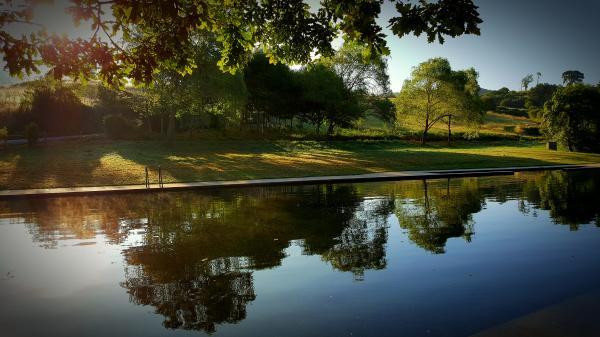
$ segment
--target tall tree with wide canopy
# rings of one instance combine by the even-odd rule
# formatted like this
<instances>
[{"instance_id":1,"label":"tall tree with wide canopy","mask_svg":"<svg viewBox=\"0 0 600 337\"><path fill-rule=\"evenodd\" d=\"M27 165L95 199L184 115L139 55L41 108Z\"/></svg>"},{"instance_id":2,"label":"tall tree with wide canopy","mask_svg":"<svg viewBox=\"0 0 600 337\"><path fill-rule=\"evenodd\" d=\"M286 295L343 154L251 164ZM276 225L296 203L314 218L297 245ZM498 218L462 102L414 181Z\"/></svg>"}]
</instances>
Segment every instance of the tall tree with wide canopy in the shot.
<instances>
[{"instance_id":1,"label":"tall tree with wide canopy","mask_svg":"<svg viewBox=\"0 0 600 337\"><path fill-rule=\"evenodd\" d=\"M596 88L592 86L581 84L573 84L559 89L553 94L552 99L545 104L544 113L542 123L542 130L548 138L562 143L571 151L591 150L596 151L600 151L600 91Z\"/></svg>"},{"instance_id":2,"label":"tall tree with wide canopy","mask_svg":"<svg viewBox=\"0 0 600 337\"><path fill-rule=\"evenodd\" d=\"M303 118L315 125L319 134L321 125L327 122L327 133L331 134L336 126L347 127L362 114L356 94L346 88L341 77L336 74L332 69L320 63L309 66L302 70L299 75L302 91L302 100Z\"/></svg>"},{"instance_id":3,"label":"tall tree with wide canopy","mask_svg":"<svg viewBox=\"0 0 600 337\"><path fill-rule=\"evenodd\" d=\"M473 69L458 71L453 71L447 59L443 58L434 58L420 64L414 68L409 79L405 81L399 94L394 100L399 120L406 118L413 118L423 127L421 142L425 144L429 131L437 123L447 119L450 140L451 126L451 121L454 116L475 124L481 120L482 110L478 95L479 89L477 82L477 72Z\"/></svg>"},{"instance_id":4,"label":"tall tree with wide canopy","mask_svg":"<svg viewBox=\"0 0 600 337\"><path fill-rule=\"evenodd\" d=\"M239 120L240 110L245 106L247 93L242 74L231 74L220 71L217 64L219 58L216 39L210 34L199 34L190 48L190 54L196 67L190 70L187 76L166 66L160 68L159 72L153 76L153 80L149 89L157 98L158 107L154 112L160 114L161 132L170 136L174 134L177 118L187 118L189 127L219 127L224 123L228 123ZM168 122L164 128L164 116Z\"/></svg>"},{"instance_id":5,"label":"tall tree with wide canopy","mask_svg":"<svg viewBox=\"0 0 600 337\"><path fill-rule=\"evenodd\" d=\"M368 111L377 116L384 121L390 122L395 118L394 113L394 106L389 99L392 95L388 71L387 59L382 54L375 57L367 57L369 54L369 50L363 46L353 42L349 41L336 51L334 55L330 57L324 57L318 60L318 62L332 69L342 80L347 91L351 93L359 100L363 111Z\"/></svg>"},{"instance_id":6,"label":"tall tree with wide canopy","mask_svg":"<svg viewBox=\"0 0 600 337\"><path fill-rule=\"evenodd\" d=\"M582 82L584 78L584 74L582 72L575 70L568 70L562 73L563 84L569 85Z\"/></svg>"},{"instance_id":7,"label":"tall tree with wide canopy","mask_svg":"<svg viewBox=\"0 0 600 337\"><path fill-rule=\"evenodd\" d=\"M367 47L371 56L389 53L382 28L376 21L386 0L323 0L318 8L312 10L307 2L302 0L177 0L173 1L105 0L71 0L68 10L75 22L87 25L93 30L90 37L70 38L45 31L43 27L31 34L22 34L16 25L35 25L33 13L36 5L51 0L6 0L0 8L0 44L6 69L13 77L38 72L40 65L46 65L57 79L67 75L73 78L97 76L109 84L120 84L124 78L147 83L151 81L158 68L167 66L181 72L188 72L195 67L194 58L190 56L190 46L199 32L212 32L219 43L220 58L219 65L222 70L233 71L245 65L254 49L258 46L274 61L289 63L308 63L314 54L329 55L333 54L332 41L341 34L347 40L354 41ZM430 42L437 40L442 43L447 36L454 37L465 34L480 34L479 25L482 21L472 0L440 0L435 2L394 1L398 15L388 20L391 31L400 38L411 33L416 35L425 34Z\"/></svg>"},{"instance_id":8,"label":"tall tree with wide canopy","mask_svg":"<svg viewBox=\"0 0 600 337\"><path fill-rule=\"evenodd\" d=\"M301 93L301 88L296 76L288 66L280 63L272 64L264 53L256 53L252 59L244 70L244 78L249 93L248 112L255 123L262 129L267 123L274 119L278 122L284 119L288 119L291 123L298 112Z\"/></svg>"},{"instance_id":9,"label":"tall tree with wide canopy","mask_svg":"<svg viewBox=\"0 0 600 337\"><path fill-rule=\"evenodd\" d=\"M331 56L320 59L319 62L333 69L342 79L347 89L351 91L363 94L384 95L391 93L389 76L388 73L387 61L381 54L377 57L367 57L369 50L366 48L354 42L347 42Z\"/></svg>"}]
</instances>

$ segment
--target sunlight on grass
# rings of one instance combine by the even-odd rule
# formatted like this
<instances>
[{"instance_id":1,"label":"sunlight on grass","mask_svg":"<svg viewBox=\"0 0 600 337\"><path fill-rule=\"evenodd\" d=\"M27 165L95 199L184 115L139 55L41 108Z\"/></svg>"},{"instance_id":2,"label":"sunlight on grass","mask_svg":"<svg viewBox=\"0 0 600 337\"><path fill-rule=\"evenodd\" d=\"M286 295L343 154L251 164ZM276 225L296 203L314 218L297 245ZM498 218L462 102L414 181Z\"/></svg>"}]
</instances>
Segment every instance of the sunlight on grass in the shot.
<instances>
[{"instance_id":1,"label":"sunlight on grass","mask_svg":"<svg viewBox=\"0 0 600 337\"><path fill-rule=\"evenodd\" d=\"M392 171L544 165L600 162L600 155L546 150L543 144L532 142L457 142L448 147L442 142L422 147L414 143L401 141L252 141L194 142L151 142L104 141L100 142L69 142L45 145L32 149L25 147L14 147L0 153L0 189L131 184L144 184L146 166L150 168L150 181L155 184L158 180L158 166L162 166L164 182L180 182L293 177L327 175L343 175Z\"/></svg>"}]
</instances>

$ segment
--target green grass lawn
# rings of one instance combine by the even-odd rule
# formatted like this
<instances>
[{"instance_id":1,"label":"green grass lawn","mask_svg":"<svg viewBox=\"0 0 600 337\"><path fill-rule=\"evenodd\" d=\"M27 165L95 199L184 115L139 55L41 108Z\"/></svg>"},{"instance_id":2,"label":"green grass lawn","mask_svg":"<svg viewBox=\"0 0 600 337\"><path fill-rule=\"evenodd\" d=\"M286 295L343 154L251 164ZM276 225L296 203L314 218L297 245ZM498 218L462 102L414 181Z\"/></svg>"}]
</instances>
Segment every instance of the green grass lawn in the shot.
<instances>
[{"instance_id":1,"label":"green grass lawn","mask_svg":"<svg viewBox=\"0 0 600 337\"><path fill-rule=\"evenodd\" d=\"M514 137L518 136L517 127L528 127L537 126L537 123L525 117L514 116L506 114L488 111L485 116L484 122L479 129L479 134L483 136ZM421 122L409 119L402 121L401 128L407 131L420 133L422 129ZM434 125L429 132L430 135L443 136L447 135L447 127L446 120L442 120ZM465 133L471 131L464 123L458 122L452 123L452 131L454 134L459 133Z\"/></svg>"},{"instance_id":2,"label":"green grass lawn","mask_svg":"<svg viewBox=\"0 0 600 337\"><path fill-rule=\"evenodd\" d=\"M465 168L588 163L600 161L600 155L549 151L541 143L497 142L459 142L448 148L442 143L422 147L414 143L398 141L238 141L118 141L97 140L82 142L70 142L41 145L32 149L25 147L11 147L0 151L0 189L131 184L144 184L144 167L156 168L159 164L163 168L166 182L179 182L329 175L369 173L387 171ZM157 176L153 170L151 178L155 181Z\"/></svg>"}]
</instances>

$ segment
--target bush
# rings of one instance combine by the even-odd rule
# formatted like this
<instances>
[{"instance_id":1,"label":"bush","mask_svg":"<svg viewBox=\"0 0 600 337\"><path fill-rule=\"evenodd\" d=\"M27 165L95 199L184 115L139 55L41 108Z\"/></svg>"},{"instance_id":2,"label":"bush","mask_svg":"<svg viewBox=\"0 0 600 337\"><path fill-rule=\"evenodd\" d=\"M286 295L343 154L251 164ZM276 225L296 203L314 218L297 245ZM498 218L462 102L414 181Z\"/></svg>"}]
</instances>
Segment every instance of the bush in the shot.
<instances>
[{"instance_id":1,"label":"bush","mask_svg":"<svg viewBox=\"0 0 600 337\"><path fill-rule=\"evenodd\" d=\"M131 135L134 129L132 123L121 115L106 115L104 118L104 124L105 132L110 138L117 139L122 139L126 138Z\"/></svg>"},{"instance_id":2,"label":"bush","mask_svg":"<svg viewBox=\"0 0 600 337\"><path fill-rule=\"evenodd\" d=\"M519 126L516 128L516 132L519 134L529 136L541 136L541 133L539 127L529 127Z\"/></svg>"},{"instance_id":3,"label":"bush","mask_svg":"<svg viewBox=\"0 0 600 337\"><path fill-rule=\"evenodd\" d=\"M529 117L528 112L524 109L510 108L506 107L498 106L496 110L496 112L513 116L520 117Z\"/></svg>"},{"instance_id":4,"label":"bush","mask_svg":"<svg viewBox=\"0 0 600 337\"><path fill-rule=\"evenodd\" d=\"M530 119L535 120L539 120L542 118L543 114L543 109L533 107L533 108L528 109L528 115Z\"/></svg>"},{"instance_id":5,"label":"bush","mask_svg":"<svg viewBox=\"0 0 600 337\"><path fill-rule=\"evenodd\" d=\"M40 135L40 131L38 126L36 123L32 122L26 126L25 130L25 134L29 146L33 146L33 145L37 144Z\"/></svg>"},{"instance_id":6,"label":"bush","mask_svg":"<svg viewBox=\"0 0 600 337\"><path fill-rule=\"evenodd\" d=\"M504 98L500 101L499 106L503 107L521 109L525 107L525 100L522 96L512 95L509 97Z\"/></svg>"},{"instance_id":7,"label":"bush","mask_svg":"<svg viewBox=\"0 0 600 337\"><path fill-rule=\"evenodd\" d=\"M86 116L86 110L79 98L70 87L64 86L60 84L48 83L36 83L31 89L26 92L24 99L21 103L21 111L26 114L45 132L49 135L57 136L81 134L84 128L84 120Z\"/></svg>"}]
</instances>

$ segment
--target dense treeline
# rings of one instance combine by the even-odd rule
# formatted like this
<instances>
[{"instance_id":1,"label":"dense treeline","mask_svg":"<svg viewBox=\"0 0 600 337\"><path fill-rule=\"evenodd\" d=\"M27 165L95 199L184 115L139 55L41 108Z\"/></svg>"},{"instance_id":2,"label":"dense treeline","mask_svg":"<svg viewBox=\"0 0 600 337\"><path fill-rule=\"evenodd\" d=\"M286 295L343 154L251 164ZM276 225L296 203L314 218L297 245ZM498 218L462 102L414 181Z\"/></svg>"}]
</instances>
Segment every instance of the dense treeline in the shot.
<instances>
[{"instance_id":1,"label":"dense treeline","mask_svg":"<svg viewBox=\"0 0 600 337\"><path fill-rule=\"evenodd\" d=\"M421 141L425 144L429 131L436 125L446 125L448 143L451 139L453 125L460 124L463 137L478 137L478 131L484 120L486 110L527 118L539 125L518 126L517 134L544 137L571 151L598 151L600 142L600 88L581 83L584 75L577 71L566 71L564 86L545 83L538 83L519 92L503 88L493 91L480 89L477 79L479 74L473 69L452 70L447 59L435 58L417 65L396 96L391 93L386 58L364 58L364 47L347 42L333 55L316 59L308 65L296 68L272 61L265 53L255 52L242 72L224 73L218 67L219 53L214 40L206 38L197 40L195 67L184 74L166 69L155 75L152 85L143 87L129 87L120 90L103 86L97 82L81 83L65 81L41 80L14 87L15 97L3 97L3 110L0 114L0 128L5 140L6 134L23 135L34 143L36 137L86 134L103 132L115 139L163 136L172 137L178 133L193 134L202 130L217 130L242 137L248 133L286 135L297 133L321 135L332 135L340 128L359 128L366 118L376 118L391 127L392 133L406 125L419 128Z\"/></svg>"},{"instance_id":2,"label":"dense treeline","mask_svg":"<svg viewBox=\"0 0 600 337\"><path fill-rule=\"evenodd\" d=\"M530 89L526 89L532 80L533 75L526 76L522 81L523 91L512 91L507 88L485 92L480 96L485 109L529 118L540 123L539 131L534 130L536 135L540 131L547 140L556 142L570 151L600 151L600 84L594 86L583 83L584 74L576 70L567 70L562 75L564 85L559 85L544 83L538 83ZM539 72L538 79L542 76Z\"/></svg>"},{"instance_id":3,"label":"dense treeline","mask_svg":"<svg viewBox=\"0 0 600 337\"><path fill-rule=\"evenodd\" d=\"M308 65L295 70L281 63L272 63L268 56L260 52L255 53L245 69L234 74L221 72L217 64L219 57L214 41L206 38L198 43L195 63L197 67L184 74L166 69L155 76L154 82L150 86L117 90L97 84L82 85L48 80L35 82L27 90L15 113L5 114L3 122L13 134L24 132L26 125L34 121L46 135L68 135L102 131L105 126L109 134L119 138L131 137L140 133L156 133L172 136L177 132L204 129L245 129L263 132L268 129L310 128L318 134L332 134L337 127L349 127L367 112L379 116L387 121L394 119L393 105L389 101L390 93L386 59L364 59L364 47L349 42L331 57L318 59ZM82 104L81 96L90 104Z\"/></svg>"}]
</instances>

